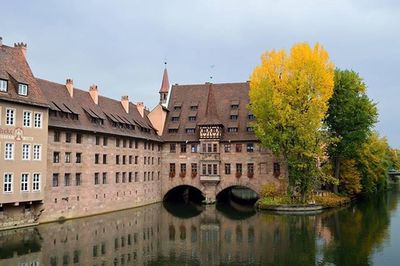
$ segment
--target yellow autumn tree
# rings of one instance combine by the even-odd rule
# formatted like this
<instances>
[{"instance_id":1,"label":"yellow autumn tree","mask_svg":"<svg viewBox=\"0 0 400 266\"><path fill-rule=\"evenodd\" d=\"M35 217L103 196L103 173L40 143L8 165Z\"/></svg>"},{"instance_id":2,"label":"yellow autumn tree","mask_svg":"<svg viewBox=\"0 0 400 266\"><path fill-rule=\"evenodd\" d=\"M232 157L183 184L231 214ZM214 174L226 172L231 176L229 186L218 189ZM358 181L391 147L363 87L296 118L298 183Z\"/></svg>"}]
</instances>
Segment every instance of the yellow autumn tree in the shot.
<instances>
[{"instance_id":1,"label":"yellow autumn tree","mask_svg":"<svg viewBox=\"0 0 400 266\"><path fill-rule=\"evenodd\" d=\"M340 172L341 183L343 187L343 191L348 194L350 195L354 195L360 193L362 188L361 183L361 175L357 167L357 165L356 161L352 159L353 160L345 160L342 162L342 166Z\"/></svg>"},{"instance_id":2,"label":"yellow autumn tree","mask_svg":"<svg viewBox=\"0 0 400 266\"><path fill-rule=\"evenodd\" d=\"M273 50L263 54L261 58L261 64L256 67L250 77L250 107L256 117L254 125L255 132L263 145L269 148L278 156L283 156L287 165L290 188L299 190L304 201L308 192L313 188L314 180L318 174L317 163L317 158L322 155L322 122L328 107L328 101L333 94L334 78L334 65L330 60L327 52L321 45L317 44L313 47L306 43L299 43L292 47L289 54L282 50L277 51Z\"/></svg>"}]
</instances>

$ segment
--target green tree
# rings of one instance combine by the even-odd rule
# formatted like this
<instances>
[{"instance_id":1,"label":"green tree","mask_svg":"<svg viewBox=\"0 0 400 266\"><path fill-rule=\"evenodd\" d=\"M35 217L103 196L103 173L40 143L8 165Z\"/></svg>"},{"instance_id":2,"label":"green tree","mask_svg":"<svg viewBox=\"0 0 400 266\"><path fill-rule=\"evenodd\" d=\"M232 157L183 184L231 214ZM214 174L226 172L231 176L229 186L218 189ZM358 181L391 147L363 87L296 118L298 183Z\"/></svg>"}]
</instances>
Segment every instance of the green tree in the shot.
<instances>
[{"instance_id":1,"label":"green tree","mask_svg":"<svg viewBox=\"0 0 400 266\"><path fill-rule=\"evenodd\" d=\"M361 147L358 154L358 168L361 174L361 180L363 191L368 193L373 192L386 187L389 168L390 168L392 164L391 157L391 149L388 144L386 138L382 138L375 132L369 136L367 140Z\"/></svg>"},{"instance_id":2,"label":"green tree","mask_svg":"<svg viewBox=\"0 0 400 266\"><path fill-rule=\"evenodd\" d=\"M313 188L315 179L318 175L317 158L322 156L322 122L328 107L328 102L333 92L333 85L334 67L327 52L318 44L312 47L305 43L293 45L289 55L283 50L266 52L261 59L261 64L255 68L251 76L250 87L250 107L257 118L254 125L255 132L263 145L269 148L277 155L283 157L287 165L290 188L299 190L304 202L308 192Z\"/></svg>"},{"instance_id":3,"label":"green tree","mask_svg":"<svg viewBox=\"0 0 400 266\"><path fill-rule=\"evenodd\" d=\"M329 157L331 158L334 169L334 177L340 180L341 164L344 160L349 160L354 159L357 154L359 148L366 140L371 131L372 127L376 123L378 114L376 104L371 101L366 94L366 87L361 77L355 71L335 69L333 97L329 100L329 107L325 121L331 136L337 141L330 144L328 149Z\"/></svg>"}]
</instances>

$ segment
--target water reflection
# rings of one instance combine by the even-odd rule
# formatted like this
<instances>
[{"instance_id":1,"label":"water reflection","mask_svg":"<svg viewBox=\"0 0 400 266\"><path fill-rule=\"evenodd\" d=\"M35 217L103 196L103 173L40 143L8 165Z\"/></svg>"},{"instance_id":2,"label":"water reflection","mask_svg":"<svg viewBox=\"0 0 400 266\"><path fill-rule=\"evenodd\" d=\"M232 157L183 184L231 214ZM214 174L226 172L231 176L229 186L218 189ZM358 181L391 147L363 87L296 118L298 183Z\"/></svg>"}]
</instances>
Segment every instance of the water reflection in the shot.
<instances>
[{"instance_id":1,"label":"water reflection","mask_svg":"<svg viewBox=\"0 0 400 266\"><path fill-rule=\"evenodd\" d=\"M327 211L317 215L284 215L256 212L252 209L241 209L226 203L213 206L155 204L151 206L81 219L67 221L62 224L54 223L41 225L37 227L0 232L0 265L233 265L369 265L378 250L384 250L390 239L388 233L389 226L400 226L400 224L390 224L392 216L399 213L398 206L399 197L396 190L373 197L343 209Z\"/></svg>"}]
</instances>

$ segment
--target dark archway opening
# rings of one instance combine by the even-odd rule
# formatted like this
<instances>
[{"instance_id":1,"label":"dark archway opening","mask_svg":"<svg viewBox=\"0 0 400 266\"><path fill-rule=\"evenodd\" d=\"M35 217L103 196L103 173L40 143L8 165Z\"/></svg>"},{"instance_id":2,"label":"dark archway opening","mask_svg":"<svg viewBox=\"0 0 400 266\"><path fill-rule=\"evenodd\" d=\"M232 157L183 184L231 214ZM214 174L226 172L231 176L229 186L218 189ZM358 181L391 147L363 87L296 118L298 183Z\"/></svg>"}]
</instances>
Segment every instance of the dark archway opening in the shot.
<instances>
[{"instance_id":1,"label":"dark archway opening","mask_svg":"<svg viewBox=\"0 0 400 266\"><path fill-rule=\"evenodd\" d=\"M204 208L201 203L205 198L200 190L191 186L183 185L174 188L167 192L168 193L164 196L163 203L164 208L170 213L176 217L183 218L189 218L194 217L198 215L202 212Z\"/></svg>"},{"instance_id":2,"label":"dark archway opening","mask_svg":"<svg viewBox=\"0 0 400 266\"><path fill-rule=\"evenodd\" d=\"M225 189L218 193L217 198L217 203L216 207L218 211L219 211L227 217L231 219L238 220L245 219L255 214L256 212L254 206L255 203L259 198L257 193L251 189L246 187L240 186L233 186Z\"/></svg>"}]
</instances>

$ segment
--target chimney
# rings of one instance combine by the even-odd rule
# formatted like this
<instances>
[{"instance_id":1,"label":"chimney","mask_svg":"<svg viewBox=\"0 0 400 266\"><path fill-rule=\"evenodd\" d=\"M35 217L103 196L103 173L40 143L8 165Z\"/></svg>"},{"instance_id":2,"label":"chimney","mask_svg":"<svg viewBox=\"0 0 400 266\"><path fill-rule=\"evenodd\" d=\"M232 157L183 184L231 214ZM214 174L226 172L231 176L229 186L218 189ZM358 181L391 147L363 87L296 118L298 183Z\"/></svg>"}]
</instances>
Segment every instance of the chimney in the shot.
<instances>
[{"instance_id":1,"label":"chimney","mask_svg":"<svg viewBox=\"0 0 400 266\"><path fill-rule=\"evenodd\" d=\"M21 42L19 43L14 43L14 48L19 48L22 52L25 57L26 57L27 45L26 43Z\"/></svg>"},{"instance_id":2,"label":"chimney","mask_svg":"<svg viewBox=\"0 0 400 266\"><path fill-rule=\"evenodd\" d=\"M94 84L90 86L89 92L91 97L96 105L98 104L98 90L97 85Z\"/></svg>"},{"instance_id":3,"label":"chimney","mask_svg":"<svg viewBox=\"0 0 400 266\"><path fill-rule=\"evenodd\" d=\"M2 45L2 37L0 37L0 48Z\"/></svg>"},{"instance_id":4,"label":"chimney","mask_svg":"<svg viewBox=\"0 0 400 266\"><path fill-rule=\"evenodd\" d=\"M68 78L67 80L66 78L66 87L69 94L72 99L73 97L74 88L73 85L73 80Z\"/></svg>"},{"instance_id":5,"label":"chimney","mask_svg":"<svg viewBox=\"0 0 400 266\"><path fill-rule=\"evenodd\" d=\"M127 96L122 96L121 99L121 103L126 113L129 113L129 97Z\"/></svg>"},{"instance_id":6,"label":"chimney","mask_svg":"<svg viewBox=\"0 0 400 266\"><path fill-rule=\"evenodd\" d=\"M137 102L137 109L142 117L144 117L144 103L142 102Z\"/></svg>"}]
</instances>

